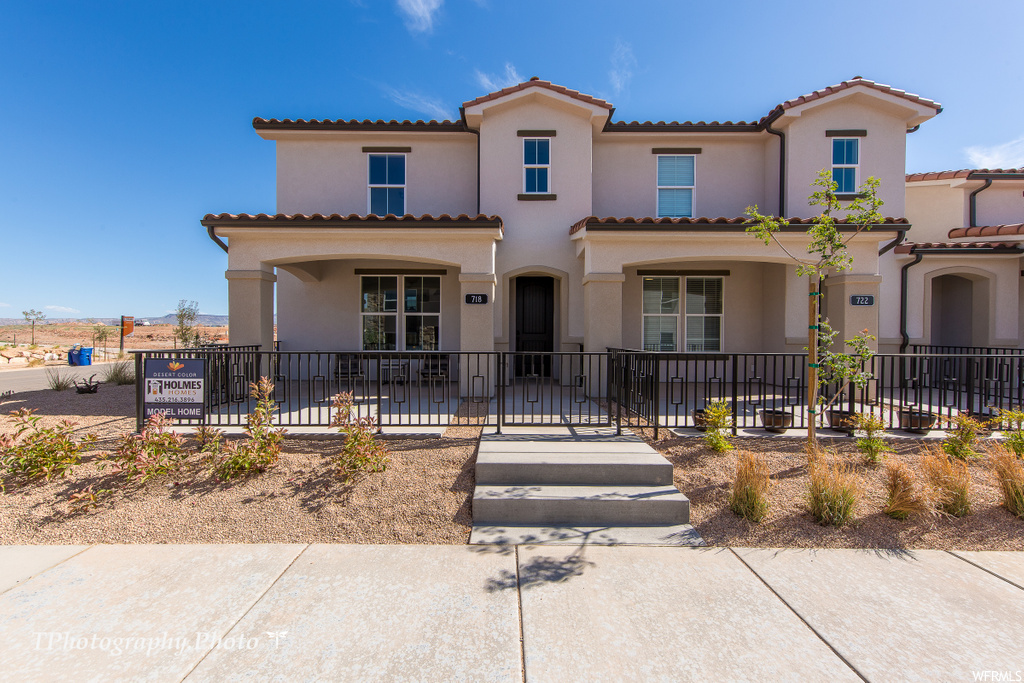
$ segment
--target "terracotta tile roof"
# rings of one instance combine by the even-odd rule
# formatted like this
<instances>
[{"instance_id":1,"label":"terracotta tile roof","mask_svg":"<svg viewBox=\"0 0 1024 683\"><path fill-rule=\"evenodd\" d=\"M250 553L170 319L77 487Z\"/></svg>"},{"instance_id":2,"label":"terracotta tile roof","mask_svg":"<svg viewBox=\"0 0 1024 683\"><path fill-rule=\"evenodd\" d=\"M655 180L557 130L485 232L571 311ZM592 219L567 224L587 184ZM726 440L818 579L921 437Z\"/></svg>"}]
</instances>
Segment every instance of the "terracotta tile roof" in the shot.
<instances>
[{"instance_id":1,"label":"terracotta tile roof","mask_svg":"<svg viewBox=\"0 0 1024 683\"><path fill-rule=\"evenodd\" d=\"M1007 224L992 226L981 226L961 228L957 228L950 231L948 235L949 239L955 239L969 237L988 237L1004 235L1024 235L1024 223Z\"/></svg>"},{"instance_id":2,"label":"terracotta tile roof","mask_svg":"<svg viewBox=\"0 0 1024 683\"><path fill-rule=\"evenodd\" d=\"M905 254L914 253L925 250L962 250L967 249L982 252L997 252L1020 253L1019 243L1003 242L966 242L954 243L950 242L938 243L923 243L903 242L894 249L894 253Z\"/></svg>"},{"instance_id":3,"label":"terracotta tile roof","mask_svg":"<svg viewBox=\"0 0 1024 683\"><path fill-rule=\"evenodd\" d=\"M257 225L262 226L286 225L299 226L306 224L311 226L324 227L351 225L361 227L365 225L386 224L390 227L427 227L452 226L473 227L477 225L502 227L502 219L498 216L460 214L454 217L448 214L433 215L427 214L416 216L409 214L398 216L391 214L380 216L373 214L362 215L318 214L238 214L223 213L205 215L201 222L205 226Z\"/></svg>"},{"instance_id":4,"label":"terracotta tile roof","mask_svg":"<svg viewBox=\"0 0 1024 683\"><path fill-rule=\"evenodd\" d=\"M693 130L701 132L711 131L722 132L756 132L762 129L760 122L733 121L713 121L709 122L701 121L696 122L688 121L681 122L675 121L642 122L636 121L617 121L608 123L605 127L605 131L620 132L627 132L635 130L646 131L650 130L687 132Z\"/></svg>"},{"instance_id":5,"label":"terracotta tile roof","mask_svg":"<svg viewBox=\"0 0 1024 683\"><path fill-rule=\"evenodd\" d=\"M859 77L854 78L828 87L784 102L780 105L785 109L789 109L856 86L864 86L920 104L934 108L938 111L942 109L941 105L934 101L890 86Z\"/></svg>"},{"instance_id":6,"label":"terracotta tile roof","mask_svg":"<svg viewBox=\"0 0 1024 683\"><path fill-rule=\"evenodd\" d=\"M906 182L968 178L972 176L997 175L1024 175L1024 168L1019 168L1015 169L972 169L950 170L934 172L915 173L906 175Z\"/></svg>"},{"instance_id":7,"label":"terracotta tile roof","mask_svg":"<svg viewBox=\"0 0 1024 683\"><path fill-rule=\"evenodd\" d=\"M413 121L354 119L348 120L338 119L334 120L302 119L266 119L258 117L253 119L253 129L326 130L409 131L440 132L462 132L467 130L461 121L438 121L434 120L426 121L421 120Z\"/></svg>"},{"instance_id":8,"label":"terracotta tile roof","mask_svg":"<svg viewBox=\"0 0 1024 683\"><path fill-rule=\"evenodd\" d=\"M493 92L463 103L464 108L494 100L529 88L538 87L553 91L590 104L611 110L615 108L608 102L566 87L559 85L534 77L527 81Z\"/></svg>"},{"instance_id":9,"label":"terracotta tile roof","mask_svg":"<svg viewBox=\"0 0 1024 683\"><path fill-rule=\"evenodd\" d=\"M690 218L645 217L637 218L631 216L625 217L610 217L600 218L595 215L579 220L570 227L570 235L574 234L587 227L600 226L618 226L641 229L647 226L738 226L744 228L751 223L746 217L728 218L723 217L713 218L706 217ZM886 217L881 225L910 225L906 218ZM815 218L788 218L790 225L808 225L815 222ZM838 219L837 224L848 224L848 219Z\"/></svg>"}]
</instances>

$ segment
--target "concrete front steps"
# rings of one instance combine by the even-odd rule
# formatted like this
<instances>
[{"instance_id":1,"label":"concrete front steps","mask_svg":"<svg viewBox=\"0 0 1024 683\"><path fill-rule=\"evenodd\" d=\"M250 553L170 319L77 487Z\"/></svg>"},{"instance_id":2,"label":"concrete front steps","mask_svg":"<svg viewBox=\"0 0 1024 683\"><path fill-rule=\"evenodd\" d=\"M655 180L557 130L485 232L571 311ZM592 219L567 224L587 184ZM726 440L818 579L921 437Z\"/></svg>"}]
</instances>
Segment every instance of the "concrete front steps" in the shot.
<instances>
[{"instance_id":1,"label":"concrete front steps","mask_svg":"<svg viewBox=\"0 0 1024 683\"><path fill-rule=\"evenodd\" d=\"M689 500L672 485L672 464L632 433L616 436L612 430L559 428L542 433L486 434L482 437L476 465L476 486L473 499L473 527L470 544L546 544L703 545L703 541L689 523Z\"/></svg>"}]
</instances>

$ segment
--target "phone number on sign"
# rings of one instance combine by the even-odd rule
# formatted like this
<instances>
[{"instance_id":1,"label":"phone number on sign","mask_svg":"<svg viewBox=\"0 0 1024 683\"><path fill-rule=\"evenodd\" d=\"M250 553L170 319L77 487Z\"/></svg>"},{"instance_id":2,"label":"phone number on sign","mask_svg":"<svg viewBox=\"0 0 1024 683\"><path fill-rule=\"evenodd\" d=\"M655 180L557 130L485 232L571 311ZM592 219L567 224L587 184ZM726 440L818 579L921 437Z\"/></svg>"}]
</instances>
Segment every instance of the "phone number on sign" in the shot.
<instances>
[{"instance_id":1,"label":"phone number on sign","mask_svg":"<svg viewBox=\"0 0 1024 683\"><path fill-rule=\"evenodd\" d=\"M155 404L202 403L202 399L201 394L197 396L187 396L173 397L163 396L149 397L146 402L151 404Z\"/></svg>"}]
</instances>

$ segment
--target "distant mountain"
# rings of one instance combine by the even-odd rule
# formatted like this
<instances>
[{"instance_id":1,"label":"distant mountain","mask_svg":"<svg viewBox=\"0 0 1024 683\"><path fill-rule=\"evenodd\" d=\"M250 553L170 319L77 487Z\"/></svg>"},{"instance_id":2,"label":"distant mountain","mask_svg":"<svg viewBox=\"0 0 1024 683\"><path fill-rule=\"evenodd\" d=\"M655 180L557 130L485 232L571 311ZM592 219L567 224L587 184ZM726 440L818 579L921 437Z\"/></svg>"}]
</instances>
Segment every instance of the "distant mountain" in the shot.
<instances>
[{"instance_id":1,"label":"distant mountain","mask_svg":"<svg viewBox=\"0 0 1024 683\"><path fill-rule=\"evenodd\" d=\"M56 323L87 323L93 321L110 325L120 325L120 317L116 318L49 318L39 324ZM199 324L205 326L228 326L228 315L219 315L201 314L196 318ZM175 314L168 314L163 316L153 317L136 316L135 321L146 320L153 324L166 324L177 325ZM0 325L29 325L23 318L0 318Z\"/></svg>"}]
</instances>

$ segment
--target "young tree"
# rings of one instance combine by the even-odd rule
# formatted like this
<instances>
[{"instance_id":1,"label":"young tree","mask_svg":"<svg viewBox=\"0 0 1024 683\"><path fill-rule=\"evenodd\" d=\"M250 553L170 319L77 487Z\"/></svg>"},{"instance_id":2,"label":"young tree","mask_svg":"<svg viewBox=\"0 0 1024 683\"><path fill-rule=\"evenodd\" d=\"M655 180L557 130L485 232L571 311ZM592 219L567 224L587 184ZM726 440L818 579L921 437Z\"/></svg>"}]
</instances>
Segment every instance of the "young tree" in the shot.
<instances>
[{"instance_id":1,"label":"young tree","mask_svg":"<svg viewBox=\"0 0 1024 683\"><path fill-rule=\"evenodd\" d=\"M189 348L197 345L200 337L197 321L199 311L197 301L179 300L176 312L177 324L173 332L175 338L182 348Z\"/></svg>"},{"instance_id":2,"label":"young tree","mask_svg":"<svg viewBox=\"0 0 1024 683\"><path fill-rule=\"evenodd\" d=\"M837 353L831 348L837 333L820 314L821 280L831 273L848 270L852 267L853 259L846 246L859 234L884 220L878 210L884 203L876 196L880 184L877 178L869 177L860 190L859 195L844 208L836 196L837 185L828 169L822 169L812 184L815 189L809 197L809 205L821 207L821 212L808 227L807 254L798 256L789 250L777 237L778 230L790 224L784 218L760 214L756 205L747 208L745 214L752 222L747 228L767 245L775 242L797 265L797 275L808 278L808 363L809 369L807 402L808 418L808 445L816 448L816 423L818 418L852 382L857 387L865 386L871 375L863 370L863 365L874 353L868 345L875 338L864 330L845 342L854 353L850 354ZM840 385L834 396L827 403L820 397L820 389L833 381ZM845 212L844 226L851 228L845 235L837 226L836 213Z\"/></svg>"},{"instance_id":3,"label":"young tree","mask_svg":"<svg viewBox=\"0 0 1024 683\"><path fill-rule=\"evenodd\" d=\"M37 322L41 322L47 318L45 314L34 309L30 309L22 313L27 322L31 323L31 344L35 345L34 336L34 328Z\"/></svg>"}]
</instances>

